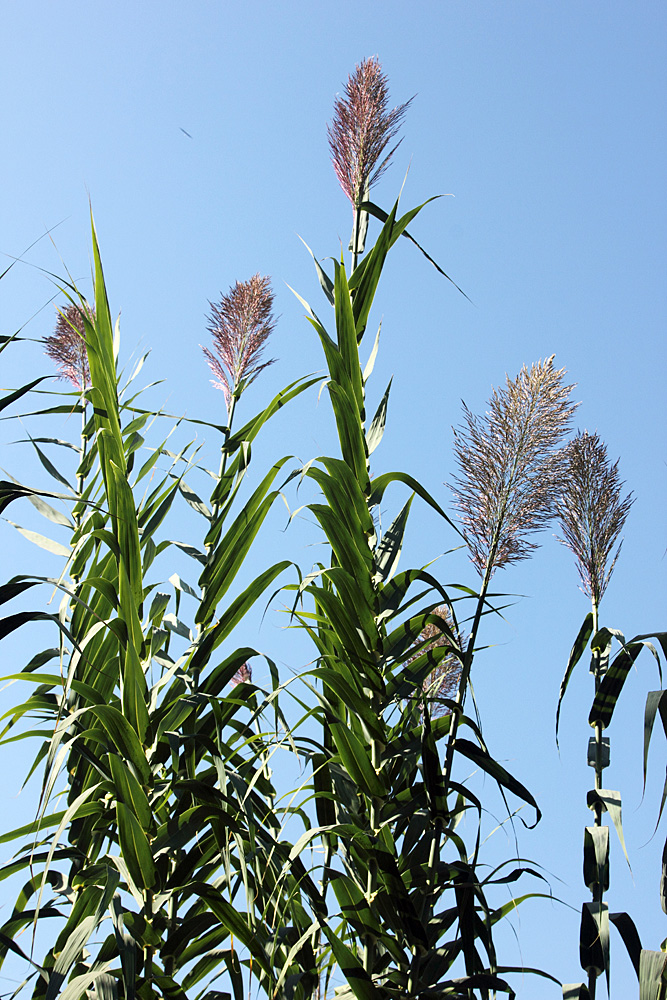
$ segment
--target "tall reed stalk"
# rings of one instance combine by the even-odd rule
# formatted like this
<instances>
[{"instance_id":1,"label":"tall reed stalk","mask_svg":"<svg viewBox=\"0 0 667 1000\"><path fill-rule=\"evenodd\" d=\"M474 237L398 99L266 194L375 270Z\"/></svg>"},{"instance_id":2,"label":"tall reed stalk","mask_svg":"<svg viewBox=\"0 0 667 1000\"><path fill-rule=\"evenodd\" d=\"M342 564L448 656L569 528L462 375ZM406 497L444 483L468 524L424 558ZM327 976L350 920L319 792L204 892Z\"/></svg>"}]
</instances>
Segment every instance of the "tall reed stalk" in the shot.
<instances>
[{"instance_id":1,"label":"tall reed stalk","mask_svg":"<svg viewBox=\"0 0 667 1000\"><path fill-rule=\"evenodd\" d=\"M627 861L621 818L621 794L603 787L604 772L610 763L610 741L602 734L609 724L626 676L644 646L648 646L660 663L657 652L646 635L635 637L627 642L620 631L600 626L600 607L621 549L619 539L634 500L631 494L624 496L617 463L610 464L606 447L598 435L583 431L574 437L565 450L565 469L557 505L557 512L564 543L573 553L583 592L591 601L591 610L585 619L573 648L560 691L556 719L556 739L562 700L574 668L590 641L590 671L593 676L594 698L588 721L594 731L588 746L588 763L594 770L594 788L588 793L587 804L594 814L594 824L584 829L584 880L592 899L582 905L580 936L580 963L587 976L587 984L567 984L563 989L564 997L579 996L595 1000L598 977L604 973L608 992L610 988L609 923L613 923L621 934L641 984L640 963L641 946L635 925L627 913L610 913L605 897L609 889L609 829L604 823L604 814L610 814ZM610 660L614 638L621 644L621 650Z\"/></svg>"}]
</instances>

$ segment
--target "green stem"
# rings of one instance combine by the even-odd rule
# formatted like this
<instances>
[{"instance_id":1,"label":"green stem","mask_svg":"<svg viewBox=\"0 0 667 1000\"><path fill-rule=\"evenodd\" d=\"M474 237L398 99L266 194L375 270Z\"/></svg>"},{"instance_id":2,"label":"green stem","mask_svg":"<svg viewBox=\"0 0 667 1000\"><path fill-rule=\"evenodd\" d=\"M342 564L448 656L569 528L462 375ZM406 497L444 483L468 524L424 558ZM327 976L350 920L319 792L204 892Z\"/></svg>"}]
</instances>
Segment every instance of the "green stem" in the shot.
<instances>
[{"instance_id":1,"label":"green stem","mask_svg":"<svg viewBox=\"0 0 667 1000\"><path fill-rule=\"evenodd\" d=\"M445 795L447 795L450 781L456 739L460 718L462 714L474 656L475 644L483 612L489 585L493 570L498 541L497 538L489 554L480 592L478 597L476 610L470 635L466 650L457 693L455 700L456 709L453 713L447 748L444 772L444 781Z\"/></svg>"},{"instance_id":2,"label":"green stem","mask_svg":"<svg viewBox=\"0 0 667 1000\"><path fill-rule=\"evenodd\" d=\"M153 972L153 961L154 949L152 945L146 945L144 951L145 969L144 967L145 979L149 992L152 990ZM144 891L144 898L145 902L144 906L146 923L152 928L153 904L153 895L152 891L148 889Z\"/></svg>"},{"instance_id":3,"label":"green stem","mask_svg":"<svg viewBox=\"0 0 667 1000\"><path fill-rule=\"evenodd\" d=\"M602 787L602 774L603 770L602 759L602 724L598 721L595 725L595 789L599 792ZM598 649L593 649L591 657L591 671L594 676L595 692L597 695L602 679L600 672L600 654ZM594 599L592 603L593 627L593 636L597 634L599 627L599 608L597 603ZM595 826L602 826L602 804L597 800L595 807Z\"/></svg>"},{"instance_id":4,"label":"green stem","mask_svg":"<svg viewBox=\"0 0 667 1000\"><path fill-rule=\"evenodd\" d=\"M595 725L595 790L599 793L602 787L602 775L603 771L602 758L602 724L598 721ZM598 648L592 650L591 659L591 671L594 675L595 693L597 694L602 680L600 669L600 654ZM592 901L597 904L601 916L604 891L602 882L595 882L592 891ZM592 603L593 627L593 637L597 634L599 627L599 606L597 601L593 598ZM595 1000L597 978L594 971L590 971L588 975L588 989L591 1000ZM602 804L598 797L595 803L595 816L594 825L598 827L602 826Z\"/></svg>"},{"instance_id":5,"label":"green stem","mask_svg":"<svg viewBox=\"0 0 667 1000\"><path fill-rule=\"evenodd\" d=\"M236 403L236 397L233 391L229 405L227 425L224 431L224 441L221 451L221 455L216 491L219 486L225 473L228 456L227 445L229 441ZM205 545L206 555L206 567L210 566L214 553L216 538ZM221 504L219 497L213 505L210 522L212 531L220 512ZM204 627L200 622L197 626L194 642L196 647L201 638ZM199 677L198 673L193 678L193 686L196 694L198 688ZM202 588L201 602L205 602L207 590L206 586Z\"/></svg>"},{"instance_id":6,"label":"green stem","mask_svg":"<svg viewBox=\"0 0 667 1000\"><path fill-rule=\"evenodd\" d=\"M377 862L375 858L371 857L368 868L367 877L366 902L372 913L377 884ZM368 975L372 976L375 963L375 936L368 932L364 937L364 948L363 965ZM369 822L372 836L376 838L378 831L378 804L375 797L371 797L370 804ZM371 740L371 760L373 768L377 771L379 765L380 751L380 746L377 740Z\"/></svg>"},{"instance_id":7,"label":"green stem","mask_svg":"<svg viewBox=\"0 0 667 1000\"><path fill-rule=\"evenodd\" d=\"M224 432L225 438L221 453L221 458L218 476L218 486L225 474L228 456L227 445L231 436L231 431L236 404L236 396L234 391L229 405L227 426ZM217 499L212 509L211 524L214 525L217 517L219 514L221 503ZM206 546L207 559L210 563L212 552L213 545Z\"/></svg>"},{"instance_id":8,"label":"green stem","mask_svg":"<svg viewBox=\"0 0 667 1000\"><path fill-rule=\"evenodd\" d=\"M360 253L358 248L359 246L359 242L361 218L361 213L358 207L354 207L352 251L352 256L351 260L352 264L351 273L353 273L357 266Z\"/></svg>"}]
</instances>

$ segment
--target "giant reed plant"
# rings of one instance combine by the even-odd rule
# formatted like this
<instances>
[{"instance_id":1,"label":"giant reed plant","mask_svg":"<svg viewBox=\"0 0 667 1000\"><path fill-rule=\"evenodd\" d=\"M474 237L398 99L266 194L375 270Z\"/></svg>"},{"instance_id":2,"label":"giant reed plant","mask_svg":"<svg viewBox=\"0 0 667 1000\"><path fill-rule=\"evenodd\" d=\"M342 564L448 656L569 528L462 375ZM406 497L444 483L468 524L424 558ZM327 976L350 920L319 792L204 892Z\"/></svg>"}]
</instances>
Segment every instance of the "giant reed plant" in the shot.
<instances>
[{"instance_id":1,"label":"giant reed plant","mask_svg":"<svg viewBox=\"0 0 667 1000\"><path fill-rule=\"evenodd\" d=\"M175 454L166 449L171 430L150 447L144 437L159 415L144 408L130 378L125 385L117 368L118 330L113 328L96 237L93 230L95 305L89 308L72 283L62 287L69 300L46 347L62 373L75 382L75 400L31 412L33 416L80 409L84 425L74 488L33 440L45 468L58 480L58 492L3 482L2 508L27 496L44 516L70 531L69 545L51 542L52 550L68 553L60 579L16 577L0 588L3 603L41 584L56 585L66 596L58 614L27 610L4 618L0 627L4 636L34 621L50 620L59 637L58 644L37 653L12 677L35 688L31 696L5 713L4 740L38 739L39 750L28 772L43 765L39 809L35 821L2 837L21 844L0 877L25 874L13 908L0 930L0 963L10 952L27 962L35 998L74 1000L87 992L101 998L199 995L225 970L237 1000L246 994L245 978L253 977L272 995L280 972L299 977L298 952L293 951L295 891L289 852L278 838L284 818L274 811L275 795L266 766L267 720L280 718L274 691L263 692L251 683L252 647L235 648L230 634L288 564L271 565L228 602L224 600L278 492L273 486L287 460L279 459L244 501L240 492L249 468L252 441L275 412L311 383L305 379L291 385L236 431L232 427L233 410L257 370L257 310L270 313L270 291L265 278L238 285L220 305L238 304L240 313L229 322L227 347L238 350L226 392L227 420L212 429L221 435L221 463L207 504L184 478L198 471L191 443ZM179 492L205 521L203 548L163 537L163 525ZM177 545L200 567L197 587L172 574L168 592L149 580ZM20 932L55 920L57 927L43 957L21 942ZM36 386L33 382L1 400L3 409ZM55 496L71 509L69 519L46 501ZM301 987L291 981L290 997L309 995L307 978ZM190 627L183 603L195 600ZM228 363L218 337L221 364Z\"/></svg>"},{"instance_id":2,"label":"giant reed plant","mask_svg":"<svg viewBox=\"0 0 667 1000\"><path fill-rule=\"evenodd\" d=\"M554 470L556 446L570 418L568 391L550 361L522 374L510 391L509 419L517 422L500 488L502 496L484 562L482 592L474 595L473 630L464 645L453 595L474 594L469 588L448 589L426 568L398 569L411 507L416 497L431 506L450 528L454 526L440 505L409 472L373 472L372 463L385 433L390 387L381 395L372 419L366 408L380 332L362 361L370 314L388 254L424 205L399 216L397 203L388 214L358 194L373 182L373 165L360 177L365 129L351 125L373 99L376 73L363 63L349 80L345 101L339 99L329 133L336 171L354 210L351 271L335 259L331 278L316 261L321 286L331 309L333 333L305 301L308 318L320 339L327 367L327 385L341 452L312 460L302 473L322 490L321 500L307 505L331 547L331 561L316 565L299 585L294 613L315 644L318 659L310 674L319 704L320 739L310 752L318 827L305 832L306 841L321 840L325 856L316 876L325 903L334 892L340 924L314 916L311 935L325 992L335 965L344 973L348 986L336 988L336 996L375 1000L404 996L488 997L493 991L513 992L504 975L516 971L498 962L493 941L494 925L517 905L495 907L488 898L496 883L517 880L530 869L520 864L483 873L479 860L482 803L452 770L453 759L473 763L540 813L530 792L490 755L478 725L463 712L479 621L487 605L488 582L494 569L518 555L511 547L523 529L541 526ZM363 258L356 235L361 211L384 222L374 245ZM380 533L376 511L388 502L394 485L408 487L408 497L388 527ZM454 700L441 692L435 704L430 680L445 668L458 692ZM387 96L384 91L374 130L393 139L395 118L386 117ZM469 846L458 824L467 812L479 818ZM529 482L532 506L518 504L516 494ZM371 91L366 102L361 92L366 84ZM457 735L465 727L472 739Z\"/></svg>"},{"instance_id":3,"label":"giant reed plant","mask_svg":"<svg viewBox=\"0 0 667 1000\"><path fill-rule=\"evenodd\" d=\"M588 763L594 770L594 788L588 792L587 804L594 814L594 823L584 830L584 881L592 897L582 905L580 933L580 963L587 976L587 983L567 984L563 989L564 997L595 998L598 977L604 973L608 992L610 987L609 922L616 926L626 946L639 980L642 998L653 976L655 962L642 958L643 953L635 924L626 912L610 913L605 897L610 885L609 828L604 822L605 813L611 817L627 861L621 816L621 793L603 787L604 772L610 763L610 740L602 735L610 722L628 672L645 646L654 653L660 671L660 661L649 635L639 635L627 641L620 630L600 626L600 605L609 583L621 549L620 537L633 502L632 494L624 495L617 462L610 463L605 445L598 435L584 431L577 434L564 451L565 469L557 501L557 512L564 543L573 553L583 592L591 601L591 610L585 618L574 645L560 690L556 719L557 739L561 704L573 670L588 644L590 648L590 671L593 676L594 697L588 720L594 732L588 743ZM644 766L646 774L646 755L656 709L661 700L653 698L647 714ZM620 650L611 658L614 641L620 644ZM665 649L665 633L656 635Z\"/></svg>"}]
</instances>

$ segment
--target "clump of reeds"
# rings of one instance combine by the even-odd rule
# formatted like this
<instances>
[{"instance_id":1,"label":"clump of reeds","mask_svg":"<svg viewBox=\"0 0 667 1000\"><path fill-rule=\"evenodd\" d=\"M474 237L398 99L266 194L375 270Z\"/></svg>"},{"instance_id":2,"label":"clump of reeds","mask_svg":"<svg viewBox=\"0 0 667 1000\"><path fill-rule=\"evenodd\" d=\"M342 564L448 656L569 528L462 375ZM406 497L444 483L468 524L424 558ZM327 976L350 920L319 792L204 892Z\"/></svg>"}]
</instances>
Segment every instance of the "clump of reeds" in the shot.
<instances>
[{"instance_id":1,"label":"clump of reeds","mask_svg":"<svg viewBox=\"0 0 667 1000\"><path fill-rule=\"evenodd\" d=\"M619 478L618 461L610 464L606 446L597 433L593 434L584 431L578 433L565 449L566 466L560 492L557 498L556 511L563 535L561 540L574 554L583 590L597 608L609 583L622 543L613 552L634 500L632 494L622 497L623 482Z\"/></svg>"},{"instance_id":2,"label":"clump of reeds","mask_svg":"<svg viewBox=\"0 0 667 1000\"><path fill-rule=\"evenodd\" d=\"M262 277L257 273L247 281L235 283L217 304L210 303L211 309L208 328L213 337L214 349L202 348L215 379L212 384L224 392L228 413L233 398L240 388L244 388L251 384L261 371L273 364L275 359L263 361L262 357L266 341L274 330L276 321L273 315L273 304L274 298L269 277Z\"/></svg>"},{"instance_id":3,"label":"clump of reeds","mask_svg":"<svg viewBox=\"0 0 667 1000\"><path fill-rule=\"evenodd\" d=\"M86 338L84 316L91 322L95 322L95 309L84 301L81 306L73 304L59 309L54 333L44 339L46 355L56 363L59 371L59 377L68 380L83 393L90 383L90 373L86 345Z\"/></svg>"},{"instance_id":4,"label":"clump of reeds","mask_svg":"<svg viewBox=\"0 0 667 1000\"><path fill-rule=\"evenodd\" d=\"M454 450L460 471L452 487L471 558L481 575L489 578L494 570L528 557L537 546L527 536L543 528L553 518L562 483L563 454L558 447L569 426L576 405L569 400L573 386L563 384L566 369L553 369L553 356L528 368L524 366L515 379L507 378L506 387L493 390L487 413L482 417L474 414L464 405L464 425L455 432Z\"/></svg>"}]
</instances>

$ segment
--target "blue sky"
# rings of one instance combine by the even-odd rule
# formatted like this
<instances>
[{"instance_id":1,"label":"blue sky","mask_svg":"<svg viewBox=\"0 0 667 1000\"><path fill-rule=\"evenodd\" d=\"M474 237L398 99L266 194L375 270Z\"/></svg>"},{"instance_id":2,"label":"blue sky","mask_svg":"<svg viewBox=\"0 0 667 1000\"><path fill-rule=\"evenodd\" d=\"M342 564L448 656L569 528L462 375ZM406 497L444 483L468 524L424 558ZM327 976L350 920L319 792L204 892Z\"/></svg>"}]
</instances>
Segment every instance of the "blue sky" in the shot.
<instances>
[{"instance_id":1,"label":"blue sky","mask_svg":"<svg viewBox=\"0 0 667 1000\"><path fill-rule=\"evenodd\" d=\"M626 527L623 552L603 606L602 621L633 635L665 627L665 346L667 10L661 2L469 2L371 3L239 2L49 3L5 4L0 69L3 88L0 252L15 257L47 230L53 229L2 282L2 330L40 339L53 329L53 287L40 269L73 275L86 289L90 268L88 197L94 210L113 310L120 313L124 356L151 349L145 380L164 380L151 397L176 412L220 421L222 397L211 388L199 344L206 344L207 302L257 271L272 275L280 321L270 349L279 360L246 396L248 413L293 379L322 367L318 344L286 282L320 308L319 288L300 234L319 257L336 255L349 238L351 213L330 166L325 131L335 96L361 58L379 55L396 104L414 95L393 166L373 192L377 203L390 207L410 166L402 203L412 207L434 194L453 194L430 205L413 226L414 234L473 300L470 305L405 242L390 260L375 310L384 330L374 386L378 399L394 374L387 433L376 461L414 473L444 504L453 467L451 425L459 423L461 398L477 412L505 375L552 353L577 384L578 426L600 432L636 500ZM520 850L554 874L553 891L577 909L586 896L580 875L586 791L593 778L585 763L592 681L583 665L565 702L560 759L552 739L556 698L567 655L587 607L568 553L546 532L536 559L499 574L498 587L523 596L489 632L474 680L488 744L536 795L546 816L537 831L520 833ZM631 912L646 948L657 948L667 931L657 896L664 829L649 843L657 815L664 747L657 738L646 799L640 807L642 717L645 692L660 685L648 655L628 682L612 727L610 787L621 789L634 882L613 844L610 907ZM578 912L535 900L503 941L507 963L542 966L566 981L578 980ZM328 404L311 393L279 419L256 452L257 467L287 452L305 461L334 447ZM306 570L317 557L310 527L278 516L264 534L262 558L289 552ZM422 563L453 547L456 538L416 505L405 561ZM270 614L253 642L289 668L299 669L312 654ZM13 388L50 369L38 343L3 352L2 388ZM3 524L6 575L42 567L41 553ZM612 997L630 996L636 986L619 938L612 941ZM43 475L19 450L3 445L2 466L30 483ZM438 563L443 580L475 584L474 571L461 552ZM560 990L539 980L524 984L520 997L557 997ZM18 787L5 778L2 801L13 810ZM15 504L8 516L27 525L31 515ZM24 435L4 423L2 443ZM185 517L180 534L195 530Z\"/></svg>"}]
</instances>

